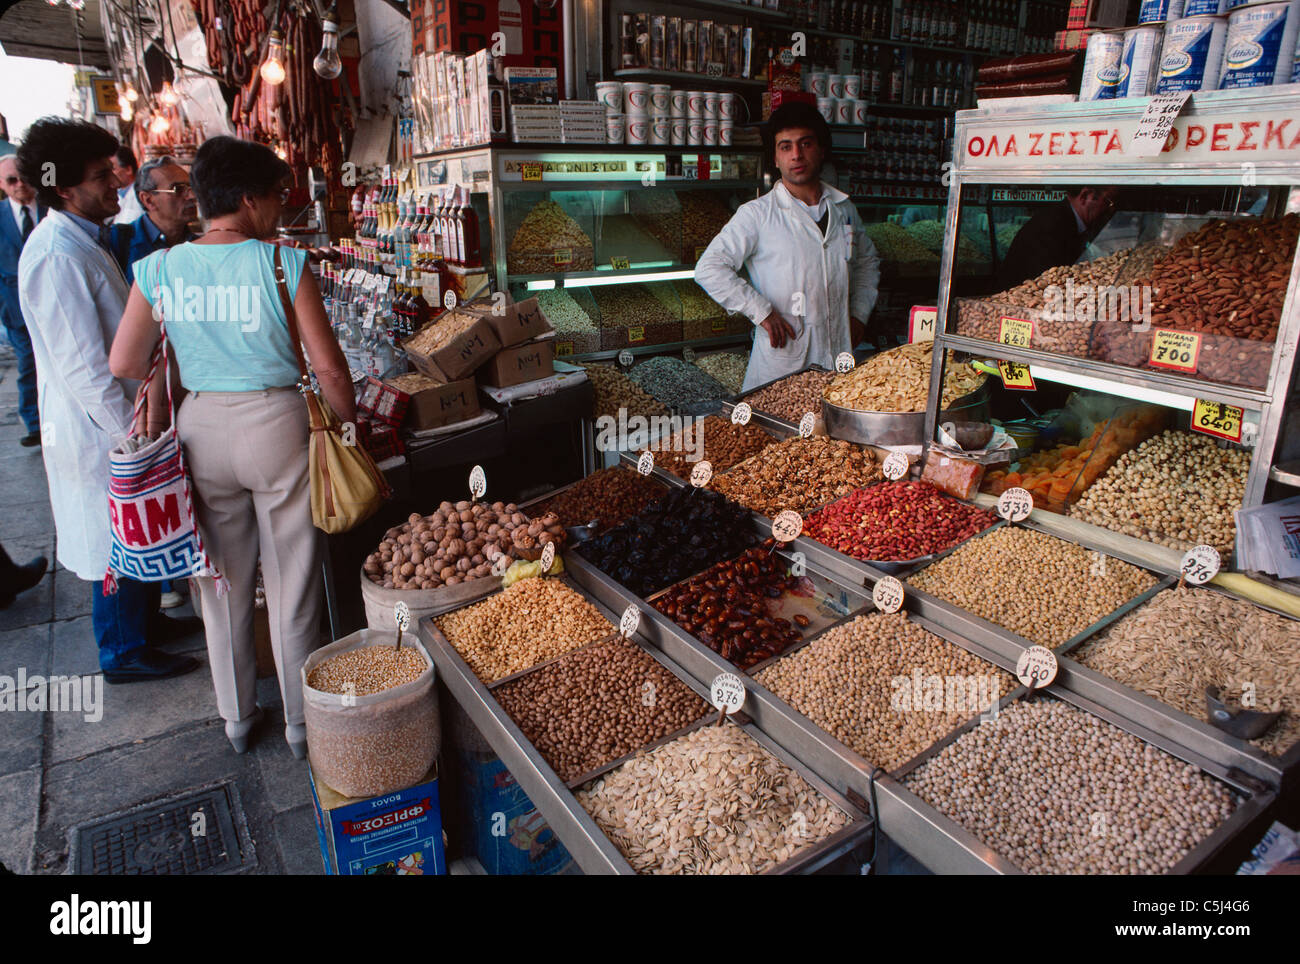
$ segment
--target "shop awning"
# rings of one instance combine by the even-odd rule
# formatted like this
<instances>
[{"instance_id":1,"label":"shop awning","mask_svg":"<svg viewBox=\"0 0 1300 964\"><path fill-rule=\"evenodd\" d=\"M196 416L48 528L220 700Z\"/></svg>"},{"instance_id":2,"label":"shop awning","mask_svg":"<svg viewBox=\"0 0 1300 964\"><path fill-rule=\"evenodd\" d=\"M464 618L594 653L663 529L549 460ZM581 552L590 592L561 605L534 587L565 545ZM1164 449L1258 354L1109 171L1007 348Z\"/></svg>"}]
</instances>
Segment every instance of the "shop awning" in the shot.
<instances>
[{"instance_id":1,"label":"shop awning","mask_svg":"<svg viewBox=\"0 0 1300 964\"><path fill-rule=\"evenodd\" d=\"M0 0L0 45L9 56L54 60L75 65L79 62L88 66L108 68L110 63L101 25L100 0L86 0L82 11L75 11L67 5L51 6L44 0ZM80 35L80 56L78 50L78 31Z\"/></svg>"}]
</instances>

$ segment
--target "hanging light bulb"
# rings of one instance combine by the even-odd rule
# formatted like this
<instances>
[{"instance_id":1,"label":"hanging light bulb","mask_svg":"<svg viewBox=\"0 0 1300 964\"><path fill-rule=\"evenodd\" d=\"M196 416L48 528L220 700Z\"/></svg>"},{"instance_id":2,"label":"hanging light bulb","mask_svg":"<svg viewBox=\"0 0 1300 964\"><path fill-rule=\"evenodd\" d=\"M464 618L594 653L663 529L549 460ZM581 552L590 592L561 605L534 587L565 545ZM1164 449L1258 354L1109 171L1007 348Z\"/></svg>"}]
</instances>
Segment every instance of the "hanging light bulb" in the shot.
<instances>
[{"instance_id":1,"label":"hanging light bulb","mask_svg":"<svg viewBox=\"0 0 1300 964\"><path fill-rule=\"evenodd\" d=\"M138 100L139 95L132 84L128 82L125 87L123 96L126 101L133 104Z\"/></svg>"},{"instance_id":2,"label":"hanging light bulb","mask_svg":"<svg viewBox=\"0 0 1300 964\"><path fill-rule=\"evenodd\" d=\"M333 6L326 14L322 23L322 48L313 62L313 68L316 74L322 78L329 80L337 78L342 71L342 65L338 52L338 26Z\"/></svg>"},{"instance_id":3,"label":"hanging light bulb","mask_svg":"<svg viewBox=\"0 0 1300 964\"><path fill-rule=\"evenodd\" d=\"M120 117L123 122L132 122L134 115L134 111L132 105L128 102L121 103L120 112Z\"/></svg>"},{"instance_id":4,"label":"hanging light bulb","mask_svg":"<svg viewBox=\"0 0 1300 964\"><path fill-rule=\"evenodd\" d=\"M274 148L274 152L279 159L283 160L287 160L287 153L285 149L282 145L278 145Z\"/></svg>"},{"instance_id":5,"label":"hanging light bulb","mask_svg":"<svg viewBox=\"0 0 1300 964\"><path fill-rule=\"evenodd\" d=\"M176 106L179 102L180 98L169 81L165 81L158 97L160 103L167 106Z\"/></svg>"},{"instance_id":6,"label":"hanging light bulb","mask_svg":"<svg viewBox=\"0 0 1300 964\"><path fill-rule=\"evenodd\" d=\"M151 133L158 135L166 133L170 128L170 122L164 113L158 113L153 117L149 128Z\"/></svg>"},{"instance_id":7,"label":"hanging light bulb","mask_svg":"<svg viewBox=\"0 0 1300 964\"><path fill-rule=\"evenodd\" d=\"M260 68L260 74L263 81L268 84L275 86L282 84L285 78L285 71L281 60L283 39L281 32L277 29L271 31L266 58Z\"/></svg>"}]
</instances>

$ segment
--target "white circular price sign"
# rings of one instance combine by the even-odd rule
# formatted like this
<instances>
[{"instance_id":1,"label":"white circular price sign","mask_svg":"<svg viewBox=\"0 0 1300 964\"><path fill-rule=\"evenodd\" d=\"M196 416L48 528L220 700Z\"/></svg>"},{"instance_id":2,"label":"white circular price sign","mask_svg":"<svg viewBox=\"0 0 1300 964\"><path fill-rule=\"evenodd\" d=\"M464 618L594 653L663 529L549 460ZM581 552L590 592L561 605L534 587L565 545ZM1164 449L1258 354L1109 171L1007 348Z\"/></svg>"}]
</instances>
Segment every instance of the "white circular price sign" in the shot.
<instances>
[{"instance_id":1,"label":"white circular price sign","mask_svg":"<svg viewBox=\"0 0 1300 964\"><path fill-rule=\"evenodd\" d=\"M899 452L891 452L882 463L882 473L887 480L898 480L907 475L910 465L907 456Z\"/></svg>"},{"instance_id":2,"label":"white circular price sign","mask_svg":"<svg viewBox=\"0 0 1300 964\"><path fill-rule=\"evenodd\" d=\"M816 417L814 413L810 411L805 413L802 417L799 424L799 434L801 438L808 438L812 436L815 427Z\"/></svg>"},{"instance_id":3,"label":"white circular price sign","mask_svg":"<svg viewBox=\"0 0 1300 964\"><path fill-rule=\"evenodd\" d=\"M684 361L690 364L694 363L696 359L696 353L691 347L685 347L682 352Z\"/></svg>"},{"instance_id":4,"label":"white circular price sign","mask_svg":"<svg viewBox=\"0 0 1300 964\"><path fill-rule=\"evenodd\" d=\"M783 510L776 515L771 524L772 535L779 542L786 543L794 541L802 532L803 521L799 513L792 510Z\"/></svg>"},{"instance_id":5,"label":"white circular price sign","mask_svg":"<svg viewBox=\"0 0 1300 964\"><path fill-rule=\"evenodd\" d=\"M850 372L856 367L856 362L851 352L840 352L835 359L835 369L838 373L843 374Z\"/></svg>"},{"instance_id":6,"label":"white circular price sign","mask_svg":"<svg viewBox=\"0 0 1300 964\"><path fill-rule=\"evenodd\" d=\"M1033 646L1021 653L1017 662L1016 675L1021 684L1032 689L1040 689L1052 683L1058 672L1058 662L1052 651L1042 646Z\"/></svg>"},{"instance_id":7,"label":"white circular price sign","mask_svg":"<svg viewBox=\"0 0 1300 964\"><path fill-rule=\"evenodd\" d=\"M710 701L715 708L727 714L733 714L741 709L745 701L746 693L743 680L734 673L725 672L719 674L713 679L710 689Z\"/></svg>"},{"instance_id":8,"label":"white circular price sign","mask_svg":"<svg viewBox=\"0 0 1300 964\"><path fill-rule=\"evenodd\" d=\"M1033 499L1029 491L1021 487L1013 487L1004 491L999 498L997 505L997 511L998 515L1010 522L1020 522L1029 517L1033 507Z\"/></svg>"},{"instance_id":9,"label":"white circular price sign","mask_svg":"<svg viewBox=\"0 0 1300 964\"><path fill-rule=\"evenodd\" d=\"M454 291L449 290L444 294L443 303L446 309L450 311L456 308L457 304L457 297Z\"/></svg>"},{"instance_id":10,"label":"white circular price sign","mask_svg":"<svg viewBox=\"0 0 1300 964\"><path fill-rule=\"evenodd\" d=\"M652 473L654 466L654 458L653 453L647 450L640 455L637 464L637 472L645 477Z\"/></svg>"},{"instance_id":11,"label":"white circular price sign","mask_svg":"<svg viewBox=\"0 0 1300 964\"><path fill-rule=\"evenodd\" d=\"M619 627L621 635L625 637L630 638L636 631L639 626L641 616L638 607L634 604L629 604L624 611L621 617Z\"/></svg>"},{"instance_id":12,"label":"white circular price sign","mask_svg":"<svg viewBox=\"0 0 1300 964\"><path fill-rule=\"evenodd\" d=\"M623 349L618 353L617 360L619 364L625 367L631 367L634 361L634 357L631 351L626 349Z\"/></svg>"},{"instance_id":13,"label":"white circular price sign","mask_svg":"<svg viewBox=\"0 0 1300 964\"><path fill-rule=\"evenodd\" d=\"M1191 549L1183 556L1180 568L1183 578L1189 583L1196 585L1202 585L1215 577L1221 568L1221 559L1219 553L1214 547L1207 545L1198 545Z\"/></svg>"},{"instance_id":14,"label":"white circular price sign","mask_svg":"<svg viewBox=\"0 0 1300 964\"><path fill-rule=\"evenodd\" d=\"M707 485L711 479L713 472L711 462L705 460L696 463L692 469L690 475L690 481L691 485L697 488L703 487Z\"/></svg>"},{"instance_id":15,"label":"white circular price sign","mask_svg":"<svg viewBox=\"0 0 1300 964\"><path fill-rule=\"evenodd\" d=\"M469 488L473 499L479 499L485 494L486 488L485 472L480 465L475 465L471 471L469 478Z\"/></svg>"},{"instance_id":16,"label":"white circular price sign","mask_svg":"<svg viewBox=\"0 0 1300 964\"><path fill-rule=\"evenodd\" d=\"M742 425L747 425L752 417L752 409L748 403L741 402L735 405L731 413L731 420L733 424Z\"/></svg>"},{"instance_id":17,"label":"white circular price sign","mask_svg":"<svg viewBox=\"0 0 1300 964\"><path fill-rule=\"evenodd\" d=\"M556 549L554 542L549 542L543 548L540 559L541 567L541 573L545 574L549 572L554 562Z\"/></svg>"},{"instance_id":18,"label":"white circular price sign","mask_svg":"<svg viewBox=\"0 0 1300 964\"><path fill-rule=\"evenodd\" d=\"M878 580L873 589L872 594L873 602L878 610L887 613L895 613L901 608L904 598L904 591L903 584L896 578L892 576L886 576Z\"/></svg>"},{"instance_id":19,"label":"white circular price sign","mask_svg":"<svg viewBox=\"0 0 1300 964\"><path fill-rule=\"evenodd\" d=\"M396 625L400 631L405 632L409 629L411 613L408 604L404 601L400 601L394 605L394 617Z\"/></svg>"}]
</instances>

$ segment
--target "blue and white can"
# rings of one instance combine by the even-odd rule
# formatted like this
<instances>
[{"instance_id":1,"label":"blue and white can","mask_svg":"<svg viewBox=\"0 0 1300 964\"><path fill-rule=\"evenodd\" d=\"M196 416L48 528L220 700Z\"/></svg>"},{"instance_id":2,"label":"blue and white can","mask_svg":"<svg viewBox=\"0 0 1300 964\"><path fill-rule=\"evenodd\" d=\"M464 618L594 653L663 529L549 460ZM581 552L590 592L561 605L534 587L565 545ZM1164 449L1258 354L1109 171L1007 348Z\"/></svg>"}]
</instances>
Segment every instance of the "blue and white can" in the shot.
<instances>
[{"instance_id":1,"label":"blue and white can","mask_svg":"<svg viewBox=\"0 0 1300 964\"><path fill-rule=\"evenodd\" d=\"M1258 0L1227 0L1227 9L1229 12L1233 10L1247 5Z\"/></svg>"},{"instance_id":2,"label":"blue and white can","mask_svg":"<svg viewBox=\"0 0 1300 964\"><path fill-rule=\"evenodd\" d=\"M1296 84L1300 84L1300 36L1298 36L1295 50L1293 58L1293 63L1291 75L1291 83Z\"/></svg>"},{"instance_id":3,"label":"blue and white can","mask_svg":"<svg viewBox=\"0 0 1300 964\"><path fill-rule=\"evenodd\" d=\"M1185 0L1142 0L1139 9L1138 24L1155 23L1178 19L1184 16Z\"/></svg>"},{"instance_id":4,"label":"blue and white can","mask_svg":"<svg viewBox=\"0 0 1300 964\"><path fill-rule=\"evenodd\" d=\"M1115 98L1121 79L1121 62L1124 36L1122 31L1096 31L1088 37L1079 98L1080 102Z\"/></svg>"},{"instance_id":5,"label":"blue and white can","mask_svg":"<svg viewBox=\"0 0 1300 964\"><path fill-rule=\"evenodd\" d=\"M1166 25L1156 93L1188 91L1206 91L1218 89L1227 34L1227 17L1200 16L1171 22Z\"/></svg>"},{"instance_id":6,"label":"blue and white can","mask_svg":"<svg viewBox=\"0 0 1300 964\"><path fill-rule=\"evenodd\" d=\"M1289 2L1260 3L1239 8L1231 12L1228 18L1228 29L1221 89L1231 89L1277 85L1290 83L1296 45L1297 31L1300 26L1300 0Z\"/></svg>"},{"instance_id":7,"label":"blue and white can","mask_svg":"<svg viewBox=\"0 0 1300 964\"><path fill-rule=\"evenodd\" d=\"M1227 14L1229 7L1229 0L1186 0L1182 14L1183 18L1195 16L1221 16Z\"/></svg>"},{"instance_id":8,"label":"blue and white can","mask_svg":"<svg viewBox=\"0 0 1300 964\"><path fill-rule=\"evenodd\" d=\"M1158 78L1162 40L1162 28L1152 25L1144 25L1126 29L1123 34L1123 46L1120 69L1120 80L1115 94L1117 98L1146 96L1153 93Z\"/></svg>"}]
</instances>

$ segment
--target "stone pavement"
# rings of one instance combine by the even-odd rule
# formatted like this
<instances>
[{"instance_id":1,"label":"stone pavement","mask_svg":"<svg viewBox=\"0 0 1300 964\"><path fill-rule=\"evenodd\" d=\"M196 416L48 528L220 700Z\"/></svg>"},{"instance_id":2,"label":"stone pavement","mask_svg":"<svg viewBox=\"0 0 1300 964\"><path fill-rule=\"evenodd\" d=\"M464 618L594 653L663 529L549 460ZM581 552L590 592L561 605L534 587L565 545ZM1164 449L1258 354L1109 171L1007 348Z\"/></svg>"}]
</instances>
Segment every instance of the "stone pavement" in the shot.
<instances>
[{"instance_id":1,"label":"stone pavement","mask_svg":"<svg viewBox=\"0 0 1300 964\"><path fill-rule=\"evenodd\" d=\"M205 666L181 678L120 686L103 685L102 718L92 723L76 712L0 712L0 862L17 873L63 873L67 868L70 826L226 779L235 782L256 859L252 872L320 874L323 870L315 829L306 762L294 760L284 741L278 687L274 678L258 681L259 701L268 712L248 754L238 756L229 745L216 710L202 633L168 646L171 651L193 653ZM22 448L17 441L26 432L17 416L16 366L10 346L0 337L0 541L19 564L40 553L50 559L52 572L0 614L0 676L97 675L97 652L92 631L90 586L55 564L55 538L40 448ZM188 603L175 615L193 615Z\"/></svg>"}]
</instances>

